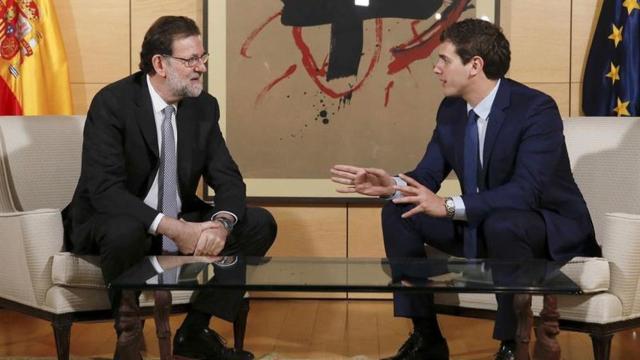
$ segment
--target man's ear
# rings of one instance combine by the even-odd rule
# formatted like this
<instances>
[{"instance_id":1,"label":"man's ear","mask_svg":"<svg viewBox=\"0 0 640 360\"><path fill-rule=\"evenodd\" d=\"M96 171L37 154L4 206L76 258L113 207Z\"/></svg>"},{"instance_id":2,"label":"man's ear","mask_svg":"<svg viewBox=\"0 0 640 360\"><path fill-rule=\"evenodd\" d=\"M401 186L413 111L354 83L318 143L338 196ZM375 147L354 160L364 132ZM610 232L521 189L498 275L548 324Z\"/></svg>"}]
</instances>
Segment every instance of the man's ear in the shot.
<instances>
[{"instance_id":1,"label":"man's ear","mask_svg":"<svg viewBox=\"0 0 640 360\"><path fill-rule=\"evenodd\" d=\"M476 75L484 71L484 60L479 56L475 56L470 60L471 62L471 75Z\"/></svg>"},{"instance_id":2,"label":"man's ear","mask_svg":"<svg viewBox=\"0 0 640 360\"><path fill-rule=\"evenodd\" d=\"M163 56L157 54L152 57L151 62L156 74L157 74L162 77L166 77L166 65L164 61L163 60Z\"/></svg>"}]
</instances>

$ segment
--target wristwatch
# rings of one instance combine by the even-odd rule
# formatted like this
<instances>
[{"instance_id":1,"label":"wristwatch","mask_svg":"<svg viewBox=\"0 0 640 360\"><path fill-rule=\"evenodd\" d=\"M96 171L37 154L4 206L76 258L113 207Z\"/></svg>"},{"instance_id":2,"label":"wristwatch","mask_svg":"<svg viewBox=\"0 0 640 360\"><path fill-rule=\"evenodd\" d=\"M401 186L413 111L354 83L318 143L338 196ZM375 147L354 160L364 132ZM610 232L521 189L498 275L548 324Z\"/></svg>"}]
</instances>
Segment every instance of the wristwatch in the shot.
<instances>
[{"instance_id":1,"label":"wristwatch","mask_svg":"<svg viewBox=\"0 0 640 360\"><path fill-rule=\"evenodd\" d=\"M447 197L443 200L445 201L444 204L446 211L446 213L447 217L452 218L455 214L455 203L452 197Z\"/></svg>"},{"instance_id":2,"label":"wristwatch","mask_svg":"<svg viewBox=\"0 0 640 360\"><path fill-rule=\"evenodd\" d=\"M217 217L212 220L220 222L230 235L234 227L234 225L233 221L224 217Z\"/></svg>"}]
</instances>

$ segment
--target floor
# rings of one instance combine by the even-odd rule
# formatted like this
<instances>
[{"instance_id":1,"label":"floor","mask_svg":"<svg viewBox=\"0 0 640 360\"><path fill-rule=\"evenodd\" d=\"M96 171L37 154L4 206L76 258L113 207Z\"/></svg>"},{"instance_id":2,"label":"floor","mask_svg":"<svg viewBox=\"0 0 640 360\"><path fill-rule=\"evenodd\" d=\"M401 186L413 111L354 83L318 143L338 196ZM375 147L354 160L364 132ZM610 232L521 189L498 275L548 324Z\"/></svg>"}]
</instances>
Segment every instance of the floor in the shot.
<instances>
[{"instance_id":1,"label":"floor","mask_svg":"<svg viewBox=\"0 0 640 360\"><path fill-rule=\"evenodd\" d=\"M349 301L331 300L254 300L251 304L245 347L250 350L259 358L268 354L276 353L282 358L343 359L359 355L374 359L392 355L406 338L410 330L410 322L403 319L393 318L391 301L353 300ZM0 310L0 356L55 356L55 347L50 323L6 310ZM491 359L499 343L491 339L492 321L446 316L439 316L440 324L449 344L452 359ZM71 355L79 357L110 356L115 343L115 336L111 322L79 323L72 326ZM559 335L563 359L593 359L590 337L584 333L563 332ZM611 359L622 360L640 358L640 342L634 329L614 335ZM148 319L145 326L145 338L148 356L158 356L153 320ZM227 339L232 339L231 325L220 320L214 320L211 325ZM172 329L176 329L182 321L182 314L171 317Z\"/></svg>"}]
</instances>

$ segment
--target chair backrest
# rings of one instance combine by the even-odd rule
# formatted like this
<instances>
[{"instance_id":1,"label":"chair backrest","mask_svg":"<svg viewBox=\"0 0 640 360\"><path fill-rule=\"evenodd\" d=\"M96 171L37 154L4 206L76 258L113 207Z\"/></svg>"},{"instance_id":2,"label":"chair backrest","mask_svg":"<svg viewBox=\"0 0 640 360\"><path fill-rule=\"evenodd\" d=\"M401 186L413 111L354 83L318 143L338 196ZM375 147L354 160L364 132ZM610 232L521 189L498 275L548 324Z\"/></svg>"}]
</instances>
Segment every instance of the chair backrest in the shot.
<instances>
[{"instance_id":1,"label":"chair backrest","mask_svg":"<svg viewBox=\"0 0 640 360\"><path fill-rule=\"evenodd\" d=\"M82 139L82 134L85 116L1 116L0 121L0 212L25 211L43 208L63 208L71 199L80 174Z\"/></svg>"},{"instance_id":2,"label":"chair backrest","mask_svg":"<svg viewBox=\"0 0 640 360\"><path fill-rule=\"evenodd\" d=\"M564 132L574 177L583 194L591 214L594 224L598 241L601 241L605 214L612 212L621 212L633 214L640 214L640 159L640 118L606 117L577 117L564 120Z\"/></svg>"}]
</instances>

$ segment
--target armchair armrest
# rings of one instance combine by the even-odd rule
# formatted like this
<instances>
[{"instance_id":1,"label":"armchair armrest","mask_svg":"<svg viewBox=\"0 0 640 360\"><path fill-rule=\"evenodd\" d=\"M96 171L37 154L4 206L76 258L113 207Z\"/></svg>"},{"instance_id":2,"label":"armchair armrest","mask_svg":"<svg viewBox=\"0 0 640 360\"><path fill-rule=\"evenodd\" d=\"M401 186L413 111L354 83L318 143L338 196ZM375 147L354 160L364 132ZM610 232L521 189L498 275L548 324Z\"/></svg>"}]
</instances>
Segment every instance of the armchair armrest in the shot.
<instances>
[{"instance_id":1,"label":"armchair armrest","mask_svg":"<svg viewBox=\"0 0 640 360\"><path fill-rule=\"evenodd\" d=\"M0 213L0 240L4 248L0 253L0 264L4 267L4 271L0 271L0 297L28 305L38 307L42 305L47 291L52 285L51 274L52 256L63 248L63 228L60 209L39 209L25 212Z\"/></svg>"},{"instance_id":2,"label":"armchair armrest","mask_svg":"<svg viewBox=\"0 0 640 360\"><path fill-rule=\"evenodd\" d=\"M605 217L601 241L602 245L603 255L610 263L611 280L610 285L610 291L622 301L624 317L640 313L640 289L638 280L640 276L640 215L621 213L607 213Z\"/></svg>"}]
</instances>

